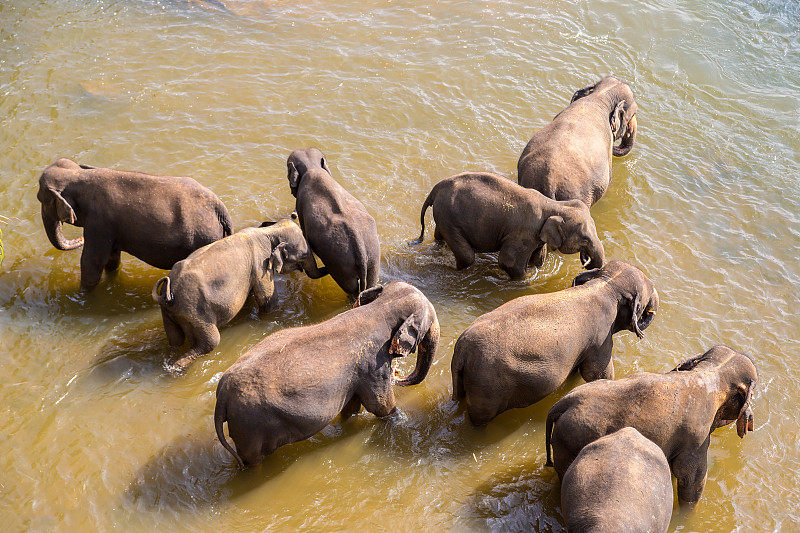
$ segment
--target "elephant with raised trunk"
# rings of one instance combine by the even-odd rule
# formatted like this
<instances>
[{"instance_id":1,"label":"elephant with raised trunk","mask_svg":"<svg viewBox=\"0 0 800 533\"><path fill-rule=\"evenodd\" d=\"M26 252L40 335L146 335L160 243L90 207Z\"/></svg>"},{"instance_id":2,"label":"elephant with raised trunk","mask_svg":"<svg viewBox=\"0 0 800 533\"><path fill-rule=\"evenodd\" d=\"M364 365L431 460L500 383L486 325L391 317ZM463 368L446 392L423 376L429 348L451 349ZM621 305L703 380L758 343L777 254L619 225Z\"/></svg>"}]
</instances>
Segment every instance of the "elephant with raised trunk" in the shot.
<instances>
[{"instance_id":1,"label":"elephant with raised trunk","mask_svg":"<svg viewBox=\"0 0 800 533\"><path fill-rule=\"evenodd\" d=\"M552 406L546 420L546 443L547 465L554 466L561 479L580 451L591 442L627 426L633 427L661 448L668 460L672 473L677 479L677 495L680 503L694 504L699 500L705 484L707 472L707 452L713 430L735 422L740 438L753 429L753 414L751 408L751 394L757 379L757 371L750 357L719 344L703 354L690 358L666 374L641 372L628 375L616 381L600 380L577 387Z\"/></svg>"},{"instance_id":2,"label":"elephant with raised trunk","mask_svg":"<svg viewBox=\"0 0 800 533\"><path fill-rule=\"evenodd\" d=\"M537 294L519 297L476 319L461 335L455 344L451 367L454 400L465 399L470 419L474 425L485 425L503 411L527 406L539 401L559 388L571 373L578 369L586 381L615 378L612 355L613 335L622 330L633 331L639 338L655 317L659 301L653 282L639 269L627 263L614 260L600 268L581 273L575 279L571 288L548 294Z\"/></svg>"},{"instance_id":3,"label":"elephant with raised trunk","mask_svg":"<svg viewBox=\"0 0 800 533\"><path fill-rule=\"evenodd\" d=\"M71 160L63 158L45 168L40 178L37 198L41 203L41 212L44 228L51 243L59 250L71 250L83 246L81 258L81 286L89 291L99 283L104 269L109 272L119 269L122 250L157 268L168 269L197 249L232 233L232 221L227 209L215 194L191 178L163 176L80 165ZM62 233L62 222L83 228L83 237L67 240Z\"/></svg>"},{"instance_id":4,"label":"elephant with raised trunk","mask_svg":"<svg viewBox=\"0 0 800 533\"><path fill-rule=\"evenodd\" d=\"M213 350L220 342L219 326L228 323L243 307L248 295L252 293L261 312L268 312L278 299L274 289L274 274L303 270L312 280L326 275L324 269L319 269L300 228L291 220L285 219L277 222L265 222L260 228L246 228L230 236L200 248L183 260L176 263L170 273L157 282L152 292L153 299L161 306L164 327L171 346L180 347L188 337L191 349L170 367L174 371L184 370L195 358Z\"/></svg>"},{"instance_id":5,"label":"elephant with raised trunk","mask_svg":"<svg viewBox=\"0 0 800 533\"><path fill-rule=\"evenodd\" d=\"M629 85L613 77L605 77L596 83L579 90L573 95L570 105L559 113L552 121L533 136L523 151L518 162L518 182L522 186L538 190L550 198L558 200L580 200L590 207L602 197L609 185L612 173L612 155L620 157L628 154L634 146L637 129L637 105ZM613 146L620 139L620 146Z\"/></svg>"},{"instance_id":6,"label":"elephant with raised trunk","mask_svg":"<svg viewBox=\"0 0 800 533\"><path fill-rule=\"evenodd\" d=\"M669 527L673 506L673 489L669 465L662 450L632 427L626 427L614 433L600 438L584 447L565 473L561 488L561 508L569 533L666 533Z\"/></svg>"},{"instance_id":7,"label":"elephant with raised trunk","mask_svg":"<svg viewBox=\"0 0 800 533\"><path fill-rule=\"evenodd\" d=\"M333 179L324 156L316 147L303 150L294 150L287 159L288 180L291 192L296 198L296 211L301 228L313 251L323 262L331 276L346 293L355 296L364 290L377 285L380 268L380 245L375 221L360 201L355 198Z\"/></svg>"},{"instance_id":8,"label":"elephant with raised trunk","mask_svg":"<svg viewBox=\"0 0 800 533\"><path fill-rule=\"evenodd\" d=\"M377 417L386 417L394 411L396 405L392 384L405 386L418 384L425 378L431 366L439 342L439 325L434 307L421 291L406 283L395 281L363 291L357 298L354 308L316 325L284 329L269 336L248 351L222 375L217 388L217 399L214 417L217 436L225 448L234 456L241 467L259 463L279 446L309 438L326 426L339 414L346 418L359 412L362 405ZM405 378L394 381L391 363L394 358L410 354L417 349L416 368ZM226 440L222 427L226 420L235 449Z\"/></svg>"},{"instance_id":9,"label":"elephant with raised trunk","mask_svg":"<svg viewBox=\"0 0 800 533\"><path fill-rule=\"evenodd\" d=\"M527 189L499 175L482 172L465 172L445 179L436 184L423 203L420 216L422 230L417 242L421 242L424 237L426 211L431 205L436 226L434 238L446 242L455 255L457 268L462 269L474 264L476 252L499 252L498 261L500 267L514 280L525 276L532 254L546 243L553 249L566 254L578 253L585 268L601 268L604 262L604 251L588 208L579 201L562 202L553 200L532 189Z\"/></svg>"}]
</instances>

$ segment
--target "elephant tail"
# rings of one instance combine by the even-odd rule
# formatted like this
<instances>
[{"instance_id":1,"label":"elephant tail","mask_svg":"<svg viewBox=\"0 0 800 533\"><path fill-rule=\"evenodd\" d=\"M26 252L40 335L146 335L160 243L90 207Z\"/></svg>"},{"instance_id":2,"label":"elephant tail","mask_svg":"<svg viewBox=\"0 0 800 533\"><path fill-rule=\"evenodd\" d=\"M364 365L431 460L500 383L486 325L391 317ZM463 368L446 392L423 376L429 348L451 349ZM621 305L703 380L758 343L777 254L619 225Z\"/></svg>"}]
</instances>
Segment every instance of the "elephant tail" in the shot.
<instances>
[{"instance_id":1,"label":"elephant tail","mask_svg":"<svg viewBox=\"0 0 800 533\"><path fill-rule=\"evenodd\" d=\"M233 231L233 226L231 217L225 206L220 202L217 212L219 221L223 229L223 238L232 235Z\"/></svg>"},{"instance_id":2,"label":"elephant tail","mask_svg":"<svg viewBox=\"0 0 800 533\"><path fill-rule=\"evenodd\" d=\"M244 462L227 440L224 434L223 425L227 418L226 402L222 399L218 398L215 407L214 420L216 432L219 440L225 449L233 455L241 469L245 468Z\"/></svg>"},{"instance_id":3,"label":"elephant tail","mask_svg":"<svg viewBox=\"0 0 800 533\"><path fill-rule=\"evenodd\" d=\"M562 402L557 402L549 411L546 420L546 431L545 435L546 455L546 466L554 467L551 457L551 442L552 430L555 423L568 408L568 405Z\"/></svg>"},{"instance_id":4,"label":"elephant tail","mask_svg":"<svg viewBox=\"0 0 800 533\"><path fill-rule=\"evenodd\" d=\"M160 305L170 305L174 304L174 294L171 289L171 282L169 276L165 276L157 281L152 291L153 300ZM163 296L161 293L161 286L165 286L164 292Z\"/></svg>"},{"instance_id":5,"label":"elephant tail","mask_svg":"<svg viewBox=\"0 0 800 533\"><path fill-rule=\"evenodd\" d=\"M432 204L435 199L437 190L435 185L424 202L421 209L420 217L421 231L420 235L416 241L413 241L409 244L418 244L422 242L424 238L425 224L425 215L427 210Z\"/></svg>"},{"instance_id":6,"label":"elephant tail","mask_svg":"<svg viewBox=\"0 0 800 533\"><path fill-rule=\"evenodd\" d=\"M466 393L463 382L463 376L464 358L460 354L458 343L457 340L451 363L451 370L453 386L452 400L457 401L467 396Z\"/></svg>"}]
</instances>

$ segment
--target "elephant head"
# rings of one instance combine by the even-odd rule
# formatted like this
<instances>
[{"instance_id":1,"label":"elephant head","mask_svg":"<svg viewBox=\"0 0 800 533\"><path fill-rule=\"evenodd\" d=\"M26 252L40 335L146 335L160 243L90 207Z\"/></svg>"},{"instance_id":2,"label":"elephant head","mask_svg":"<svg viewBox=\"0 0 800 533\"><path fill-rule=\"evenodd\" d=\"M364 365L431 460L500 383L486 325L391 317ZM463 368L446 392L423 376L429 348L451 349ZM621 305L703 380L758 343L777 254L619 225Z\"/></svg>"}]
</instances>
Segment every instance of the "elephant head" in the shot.
<instances>
[{"instance_id":1,"label":"elephant head","mask_svg":"<svg viewBox=\"0 0 800 533\"><path fill-rule=\"evenodd\" d=\"M636 114L638 106L635 101L633 93L629 85L613 77L609 76L592 85L580 89L573 94L571 104L583 98L591 98L601 100L608 112L608 119L614 141L621 141L618 146L614 146L612 151L614 156L621 157L627 155L631 150L635 142L637 127Z\"/></svg>"},{"instance_id":2,"label":"elephant head","mask_svg":"<svg viewBox=\"0 0 800 533\"><path fill-rule=\"evenodd\" d=\"M303 150L295 150L288 157L287 162L288 180L292 195L296 197L301 178L310 170L315 169L322 169L331 174L326 161L325 157L319 149L315 148L310 148Z\"/></svg>"},{"instance_id":3,"label":"elephant head","mask_svg":"<svg viewBox=\"0 0 800 533\"><path fill-rule=\"evenodd\" d=\"M392 302L391 318L395 324L389 346L389 354L393 357L407 356L417 349L417 359L415 367L411 374L402 379L395 379L394 383L401 386L416 385L424 379L429 371L438 346L440 330L435 310L430 301L416 288L405 283L395 281L383 286L374 287L361 292L357 298L354 307L366 306L382 299Z\"/></svg>"},{"instance_id":4,"label":"elephant head","mask_svg":"<svg viewBox=\"0 0 800 533\"><path fill-rule=\"evenodd\" d=\"M596 228L587 206L579 200L558 202L564 208L559 212L548 217L543 224L539 238L553 250L557 250L565 254L572 254L580 252L580 260L585 269L593 269L602 267L604 263L604 248L596 232Z\"/></svg>"},{"instance_id":5,"label":"elephant head","mask_svg":"<svg viewBox=\"0 0 800 533\"><path fill-rule=\"evenodd\" d=\"M718 375L719 385L715 398L716 412L711 430L731 424L735 421L739 437L743 438L746 433L754 430L754 421L751 405L752 390L758 378L756 368L750 356L735 351L726 346L717 345L703 354L688 359L676 367L673 372L697 371L704 372L712 372Z\"/></svg>"},{"instance_id":6,"label":"elephant head","mask_svg":"<svg viewBox=\"0 0 800 533\"><path fill-rule=\"evenodd\" d=\"M612 260L600 269L589 270L578 275L573 282L573 286L579 286L598 279L600 283L608 283L620 296L621 311L618 315L615 331L626 329L635 333L639 338L643 338L643 331L652 323L658 308L659 298L653 282L639 269L627 263L617 260Z\"/></svg>"},{"instance_id":7,"label":"elephant head","mask_svg":"<svg viewBox=\"0 0 800 533\"><path fill-rule=\"evenodd\" d=\"M39 189L37 197L41 204L41 213L44 227L48 238L54 247L60 250L72 250L82 246L84 242L83 236L70 240L66 239L62 232L62 223L67 223L80 226L79 217L75 211L75 200L70 198L65 192L66 187L71 183L70 168L80 169L81 167L69 159L60 159L52 165L46 168L39 180Z\"/></svg>"}]
</instances>

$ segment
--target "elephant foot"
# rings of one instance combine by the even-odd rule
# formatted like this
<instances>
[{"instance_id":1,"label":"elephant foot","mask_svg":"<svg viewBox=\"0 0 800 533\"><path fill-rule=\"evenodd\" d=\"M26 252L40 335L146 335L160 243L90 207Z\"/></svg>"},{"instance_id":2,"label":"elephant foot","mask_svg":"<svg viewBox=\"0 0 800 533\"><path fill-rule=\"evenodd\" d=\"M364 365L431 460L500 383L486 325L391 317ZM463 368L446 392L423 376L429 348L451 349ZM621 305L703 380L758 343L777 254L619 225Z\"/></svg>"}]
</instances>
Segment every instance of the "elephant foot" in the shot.
<instances>
[{"instance_id":1,"label":"elephant foot","mask_svg":"<svg viewBox=\"0 0 800 533\"><path fill-rule=\"evenodd\" d=\"M186 370L197 356L193 354L187 354L174 362L174 363L165 365L167 371L171 374L175 375L179 375L184 374Z\"/></svg>"}]
</instances>

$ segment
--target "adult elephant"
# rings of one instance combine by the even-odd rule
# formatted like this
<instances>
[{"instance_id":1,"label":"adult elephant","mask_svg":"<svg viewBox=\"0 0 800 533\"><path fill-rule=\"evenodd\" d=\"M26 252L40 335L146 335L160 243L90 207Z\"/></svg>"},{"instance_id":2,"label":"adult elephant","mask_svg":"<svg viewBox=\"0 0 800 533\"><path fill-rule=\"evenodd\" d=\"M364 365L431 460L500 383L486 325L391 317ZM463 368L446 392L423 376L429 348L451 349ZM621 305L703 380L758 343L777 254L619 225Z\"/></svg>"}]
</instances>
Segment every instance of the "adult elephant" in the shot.
<instances>
[{"instance_id":1,"label":"adult elephant","mask_svg":"<svg viewBox=\"0 0 800 533\"><path fill-rule=\"evenodd\" d=\"M538 190L548 197L558 200L580 200L590 207L602 197L609 185L612 173L612 155L620 157L628 154L635 143L637 127L636 115L637 107L632 90L629 85L613 77L605 77L596 83L579 90L573 95L570 105L559 113L552 121L533 136L523 151L518 162L518 181L521 186ZM620 146L613 146L617 139L621 141Z\"/></svg>"},{"instance_id":2,"label":"adult elephant","mask_svg":"<svg viewBox=\"0 0 800 533\"><path fill-rule=\"evenodd\" d=\"M314 148L303 150L294 150L287 159L288 179L291 192L296 198L296 210L300 225L312 250L322 261L328 272L341 288L350 295L357 295L362 291L377 285L380 268L380 245L375 221L363 205L332 178L322 151Z\"/></svg>"},{"instance_id":3,"label":"adult elephant","mask_svg":"<svg viewBox=\"0 0 800 533\"><path fill-rule=\"evenodd\" d=\"M597 235L595 225L587 207L579 201L559 202L546 197L537 191L525 188L499 175L481 172L465 172L445 179L436 184L424 202L420 213L421 233L417 242L424 240L424 218L428 207L432 206L436 227L434 235L436 240L444 240L455 254L457 269L463 269L474 263L476 252L499 252L498 264L513 280L524 277L532 254L546 243L553 249L566 254L578 253L585 268L601 268L605 259L603 247Z\"/></svg>"},{"instance_id":4,"label":"adult elephant","mask_svg":"<svg viewBox=\"0 0 800 533\"><path fill-rule=\"evenodd\" d=\"M171 346L180 347L188 337L191 348L169 368L173 371L182 371L197 357L213 350L220 342L219 326L228 323L242 309L249 294L253 294L261 312L267 312L275 305L274 274L301 270L314 280L325 275L324 269L319 269L300 228L291 220L285 219L277 222L266 222L257 228L246 228L230 236L200 248L174 265L170 273L157 282L152 292L153 299L161 306L164 327Z\"/></svg>"},{"instance_id":5,"label":"adult elephant","mask_svg":"<svg viewBox=\"0 0 800 533\"><path fill-rule=\"evenodd\" d=\"M614 433L600 438L584 447L565 473L561 488L561 508L569 533L667 533L671 518L673 505L673 490L669 465L662 450L632 427L626 427Z\"/></svg>"},{"instance_id":6,"label":"adult elephant","mask_svg":"<svg viewBox=\"0 0 800 533\"><path fill-rule=\"evenodd\" d=\"M507 409L525 407L539 401L556 390L574 370L578 370L586 381L614 378L612 351L614 334L623 330L633 331L639 338L653 320L658 307L658 295L653 283L640 269L621 261L611 261L601 268L584 272L576 277L571 288L553 293L531 295L519 297L476 319L461 335L455 344L451 367L454 400L465 399L470 419L474 425L484 425Z\"/></svg>"},{"instance_id":7,"label":"adult elephant","mask_svg":"<svg viewBox=\"0 0 800 533\"><path fill-rule=\"evenodd\" d=\"M757 380L757 371L750 357L719 344L703 354L690 358L667 374L635 373L615 381L601 380L579 386L553 405L546 418L546 435L547 465L553 466L562 480L567 469L583 447L601 437L627 426L633 427L661 448L668 460L672 473L677 479L678 502L692 504L699 500L705 484L707 471L707 452L712 431L735 421L740 438L753 429L753 416L750 404L753 387Z\"/></svg>"},{"instance_id":8,"label":"adult elephant","mask_svg":"<svg viewBox=\"0 0 800 533\"><path fill-rule=\"evenodd\" d=\"M81 165L63 157L45 168L40 178L37 198L41 203L41 212L44 228L51 243L59 250L71 250L83 246L81 258L81 286L89 291L99 283L103 270L113 271L119 268L122 250L157 268L168 269L197 249L232 233L232 221L227 209L215 194L191 178L154 175ZM83 236L68 241L61 231L64 222L83 228Z\"/></svg>"},{"instance_id":9,"label":"adult elephant","mask_svg":"<svg viewBox=\"0 0 800 533\"><path fill-rule=\"evenodd\" d=\"M438 345L439 325L434 307L420 291L407 283L396 281L363 291L358 297L354 308L316 325L285 329L271 335L252 348L222 375L217 388L217 399L214 418L217 435L224 447L234 456L241 467L259 463L279 446L309 438L327 425L340 413L344 419L359 412L361 405L380 418L390 415L396 407L392 383L404 386L419 384L428 373ZM416 348L418 354L414 371L405 379L393 380L391 363L394 358L411 354ZM222 429L225 420L236 450L226 440Z\"/></svg>"}]
</instances>

